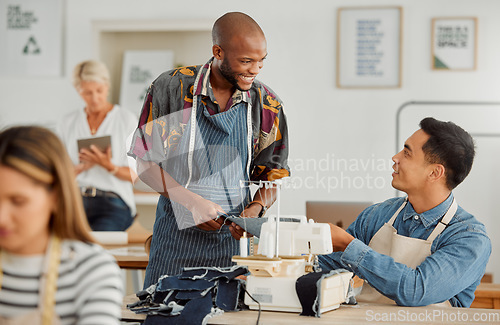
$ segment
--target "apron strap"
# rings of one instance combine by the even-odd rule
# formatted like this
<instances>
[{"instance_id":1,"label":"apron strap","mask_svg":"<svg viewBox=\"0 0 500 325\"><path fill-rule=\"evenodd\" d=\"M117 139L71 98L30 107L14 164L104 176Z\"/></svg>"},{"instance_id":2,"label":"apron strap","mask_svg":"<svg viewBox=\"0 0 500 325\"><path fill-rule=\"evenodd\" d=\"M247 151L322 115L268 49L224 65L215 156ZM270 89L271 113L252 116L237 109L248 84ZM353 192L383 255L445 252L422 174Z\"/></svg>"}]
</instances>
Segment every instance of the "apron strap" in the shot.
<instances>
[{"instance_id":1,"label":"apron strap","mask_svg":"<svg viewBox=\"0 0 500 325\"><path fill-rule=\"evenodd\" d=\"M196 116L197 106L198 102L196 93L198 88L199 79L201 78L203 67L201 67L195 79L193 90L193 104L191 110L191 116L190 118L191 122L191 126L189 142L188 159L188 170L189 174L188 179L186 183L185 188L187 188L190 183L192 177L192 173L193 167L192 168L194 150L196 131L195 126L196 128ZM208 74L205 75L208 77Z\"/></svg>"},{"instance_id":2,"label":"apron strap","mask_svg":"<svg viewBox=\"0 0 500 325\"><path fill-rule=\"evenodd\" d=\"M247 106L247 151L248 149L247 156L247 162L246 169L248 180L250 180L250 167L252 159L253 154L252 151L252 106L251 101L249 98L248 92L244 92L244 98L246 98Z\"/></svg>"},{"instance_id":3,"label":"apron strap","mask_svg":"<svg viewBox=\"0 0 500 325\"><path fill-rule=\"evenodd\" d=\"M402 204L387 223L391 225L392 226L395 220L401 211L404 209L408 202L408 198L407 196Z\"/></svg>"},{"instance_id":4,"label":"apron strap","mask_svg":"<svg viewBox=\"0 0 500 325\"><path fill-rule=\"evenodd\" d=\"M454 197L453 201L450 207L444 216L432 232L427 239L427 241L433 242L436 237L445 229L455 214L457 210L458 207Z\"/></svg>"},{"instance_id":5,"label":"apron strap","mask_svg":"<svg viewBox=\"0 0 500 325\"><path fill-rule=\"evenodd\" d=\"M191 109L191 126L189 143L188 158L188 170L189 174L188 179L184 187L188 188L192 177L193 167L193 156L195 144L196 130L196 114L198 102L198 97L196 94L203 69L203 66L197 74L194 84L193 89L193 105ZM250 167L252 159L252 106L251 102L248 98L247 92L243 92L244 97L247 101L247 137L248 157L246 166L246 170L248 179L250 179ZM206 85L208 81L209 73L206 73L202 84ZM205 85L203 90L203 91L207 91Z\"/></svg>"}]
</instances>

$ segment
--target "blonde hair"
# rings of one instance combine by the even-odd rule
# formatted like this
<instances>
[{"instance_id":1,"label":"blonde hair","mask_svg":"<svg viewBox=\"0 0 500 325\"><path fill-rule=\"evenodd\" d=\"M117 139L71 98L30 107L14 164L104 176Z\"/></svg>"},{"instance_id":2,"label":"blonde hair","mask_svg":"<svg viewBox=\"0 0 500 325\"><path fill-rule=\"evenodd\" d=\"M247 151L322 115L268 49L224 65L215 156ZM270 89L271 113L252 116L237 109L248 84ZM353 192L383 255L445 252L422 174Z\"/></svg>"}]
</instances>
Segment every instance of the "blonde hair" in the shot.
<instances>
[{"instance_id":1,"label":"blonde hair","mask_svg":"<svg viewBox=\"0 0 500 325\"><path fill-rule=\"evenodd\" d=\"M73 84L76 89L79 90L82 81L88 81L102 83L110 86L110 74L108 69L105 64L99 61L93 60L86 60L76 65L73 71Z\"/></svg>"},{"instance_id":2,"label":"blonde hair","mask_svg":"<svg viewBox=\"0 0 500 325\"><path fill-rule=\"evenodd\" d=\"M50 220L50 228L60 239L73 239L88 242L95 242L90 233L91 229L88 224L84 210L81 196L76 183L73 165L60 139L52 132L45 128L34 126L20 126L8 128L0 133L0 164L14 169L31 178L35 181L47 187L49 191L53 191L58 199L55 210Z\"/></svg>"}]
</instances>

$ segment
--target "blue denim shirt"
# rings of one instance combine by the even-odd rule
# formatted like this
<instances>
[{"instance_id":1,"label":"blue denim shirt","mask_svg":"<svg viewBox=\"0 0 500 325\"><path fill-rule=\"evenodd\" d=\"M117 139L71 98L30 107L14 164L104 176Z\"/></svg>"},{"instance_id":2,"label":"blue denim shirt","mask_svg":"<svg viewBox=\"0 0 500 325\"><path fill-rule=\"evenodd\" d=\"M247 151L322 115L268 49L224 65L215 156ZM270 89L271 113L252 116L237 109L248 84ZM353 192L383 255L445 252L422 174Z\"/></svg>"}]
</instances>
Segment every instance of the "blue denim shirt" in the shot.
<instances>
[{"instance_id":1,"label":"blue denim shirt","mask_svg":"<svg viewBox=\"0 0 500 325\"><path fill-rule=\"evenodd\" d=\"M484 225L459 206L456 213L445 230L435 239L431 247L431 254L415 270L401 263L396 263L393 258L376 252L367 245L375 234L393 215L403 202L405 198L393 198L386 201L369 207L360 214L356 220L346 231L356 238L346 248L344 252L335 252L329 255L319 256L320 265L324 270L342 268L352 271L361 278L366 280L381 293L394 300L398 305L411 306L424 306L449 300L453 307L469 307L474 299L474 292L484 273L491 251L491 244ZM449 208L453 199L453 193L443 203L421 214L417 214L410 203L400 212L393 225L399 235L422 239L426 239Z\"/></svg>"}]
</instances>

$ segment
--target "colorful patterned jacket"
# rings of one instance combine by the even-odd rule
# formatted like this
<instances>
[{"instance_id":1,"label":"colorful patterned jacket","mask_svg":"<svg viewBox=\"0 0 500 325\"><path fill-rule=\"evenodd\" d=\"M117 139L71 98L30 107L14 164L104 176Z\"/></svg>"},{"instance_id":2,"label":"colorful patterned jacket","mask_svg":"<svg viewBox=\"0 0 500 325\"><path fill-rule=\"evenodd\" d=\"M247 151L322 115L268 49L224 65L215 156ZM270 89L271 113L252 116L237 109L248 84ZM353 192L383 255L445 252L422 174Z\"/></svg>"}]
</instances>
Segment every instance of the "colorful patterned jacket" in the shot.
<instances>
[{"instance_id":1,"label":"colorful patterned jacket","mask_svg":"<svg viewBox=\"0 0 500 325\"><path fill-rule=\"evenodd\" d=\"M204 78L205 74L210 73L212 59L202 66L191 66L174 69L161 74L151 85L148 90L139 120L139 124L134 134L130 150L127 154L132 157L154 162L159 165L164 164L170 156L175 155L180 140L189 121L193 102L193 86L199 70L203 69L196 94L207 108L208 112L212 115L218 113L218 105L210 85L209 78ZM252 163L250 167L250 181L270 181L290 176L290 171L287 163L288 155L288 136L287 125L282 103L278 96L268 87L255 79L251 89L245 92L246 96L237 90L227 105L232 106L242 101L250 100L252 104L252 159Z\"/></svg>"}]
</instances>

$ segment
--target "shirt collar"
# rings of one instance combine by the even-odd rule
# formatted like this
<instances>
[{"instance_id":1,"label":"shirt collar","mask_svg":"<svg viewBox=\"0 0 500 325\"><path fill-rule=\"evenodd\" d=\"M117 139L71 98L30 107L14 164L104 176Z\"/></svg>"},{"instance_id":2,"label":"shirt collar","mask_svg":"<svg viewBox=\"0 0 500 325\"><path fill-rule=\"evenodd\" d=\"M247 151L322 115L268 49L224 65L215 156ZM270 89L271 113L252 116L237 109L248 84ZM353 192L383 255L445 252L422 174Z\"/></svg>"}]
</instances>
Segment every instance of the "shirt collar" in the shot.
<instances>
[{"instance_id":1,"label":"shirt collar","mask_svg":"<svg viewBox=\"0 0 500 325\"><path fill-rule=\"evenodd\" d=\"M214 58L213 56L206 64L202 66L201 70L202 68L199 84L195 95L200 95L209 97L215 104L216 101L210 81L210 74L212 69L212 65ZM232 101L231 106L235 105L243 101L248 103L248 91L243 92L237 89L236 89L231 98Z\"/></svg>"},{"instance_id":2,"label":"shirt collar","mask_svg":"<svg viewBox=\"0 0 500 325\"><path fill-rule=\"evenodd\" d=\"M447 199L437 206L431 209L420 214L416 213L416 212L410 202L404 209L403 220L405 221L417 215L419 216L422 221L422 224L426 227L430 226L438 222L446 213L450 207L453 201L453 193L450 193Z\"/></svg>"}]
</instances>

